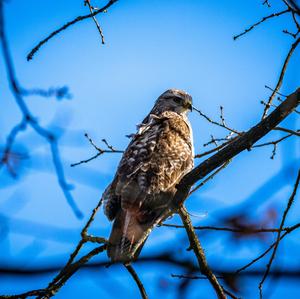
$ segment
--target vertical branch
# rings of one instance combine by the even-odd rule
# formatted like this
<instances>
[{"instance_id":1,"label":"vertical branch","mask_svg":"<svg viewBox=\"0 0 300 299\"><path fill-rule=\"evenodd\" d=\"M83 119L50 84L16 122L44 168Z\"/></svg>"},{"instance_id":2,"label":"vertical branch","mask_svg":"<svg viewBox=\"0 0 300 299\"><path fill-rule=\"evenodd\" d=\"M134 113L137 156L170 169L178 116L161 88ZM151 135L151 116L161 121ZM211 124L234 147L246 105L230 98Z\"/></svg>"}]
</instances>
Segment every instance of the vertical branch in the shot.
<instances>
[{"instance_id":1,"label":"vertical branch","mask_svg":"<svg viewBox=\"0 0 300 299\"><path fill-rule=\"evenodd\" d=\"M142 299L148 299L148 297L144 287L142 283L134 269L131 264L124 264L124 266L128 271L131 275L135 281L139 289Z\"/></svg>"},{"instance_id":2,"label":"vertical branch","mask_svg":"<svg viewBox=\"0 0 300 299\"><path fill-rule=\"evenodd\" d=\"M274 247L273 251L265 272L262 279L259 284L260 296L261 299L262 297L262 290L263 284L267 277L269 273L277 251L281 238L281 233L283 229L287 215L294 201L296 195L300 180L300 169L299 169L296 181L294 186L293 191L288 201L287 206L283 214L281 222Z\"/></svg>"},{"instance_id":3,"label":"vertical branch","mask_svg":"<svg viewBox=\"0 0 300 299\"><path fill-rule=\"evenodd\" d=\"M267 115L268 111L271 106L273 100L276 94L279 90L282 84L285 73L289 62L291 58L293 53L300 42L300 36L292 45L285 59L284 63L282 67L278 81L275 88L272 93L267 102L264 109L262 118L265 118Z\"/></svg>"},{"instance_id":4,"label":"vertical branch","mask_svg":"<svg viewBox=\"0 0 300 299\"><path fill-rule=\"evenodd\" d=\"M31 113L23 98L21 89L18 83L13 63L9 49L5 32L4 14L3 9L3 0L0 0L0 42L2 49L4 61L5 66L10 87L16 103L20 110L23 116L23 120L19 126L15 127L8 138L9 142L9 138L13 141L19 131L24 130L27 124L50 145L53 163L60 188L61 188L68 203L75 215L79 218L83 217L82 213L77 206L71 194L70 189L70 185L66 181L66 180L61 160L59 154L57 143L57 139L53 133L41 126L37 120Z\"/></svg>"},{"instance_id":5,"label":"vertical branch","mask_svg":"<svg viewBox=\"0 0 300 299\"><path fill-rule=\"evenodd\" d=\"M99 24L94 14L94 9L91 5L90 0L85 0L84 4L87 5L88 5L90 12L92 16L92 18L97 28L100 35L102 44L105 44L105 41L102 29Z\"/></svg>"},{"instance_id":6,"label":"vertical branch","mask_svg":"<svg viewBox=\"0 0 300 299\"><path fill-rule=\"evenodd\" d=\"M196 256L200 269L201 273L207 277L214 289L219 299L225 299L227 298L223 289L223 288L218 281L216 277L212 272L207 263L204 251L199 241L192 225L191 220L185 207L183 206L179 209L179 214L186 230L189 239L190 245L190 246L193 250Z\"/></svg>"}]
</instances>

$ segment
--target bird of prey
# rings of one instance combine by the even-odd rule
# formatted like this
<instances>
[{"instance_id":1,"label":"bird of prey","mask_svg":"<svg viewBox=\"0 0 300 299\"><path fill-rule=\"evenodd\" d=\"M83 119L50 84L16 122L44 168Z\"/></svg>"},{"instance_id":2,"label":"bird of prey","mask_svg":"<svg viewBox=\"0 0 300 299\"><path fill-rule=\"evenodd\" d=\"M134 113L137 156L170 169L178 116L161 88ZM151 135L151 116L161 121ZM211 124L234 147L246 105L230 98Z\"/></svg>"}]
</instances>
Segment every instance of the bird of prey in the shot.
<instances>
[{"instance_id":1,"label":"bird of prey","mask_svg":"<svg viewBox=\"0 0 300 299\"><path fill-rule=\"evenodd\" d=\"M104 201L104 212L110 221L114 220L109 240L107 253L113 262L121 262L126 263L137 258L151 228L162 220L162 213L171 206L176 190L176 186L182 177L193 168L193 145L192 130L186 114L192 110L192 97L184 91L176 89L169 89L159 96L149 114L138 127L137 134L130 135L132 139L123 155L114 178L110 185L105 190L102 197Z\"/></svg>"}]
</instances>

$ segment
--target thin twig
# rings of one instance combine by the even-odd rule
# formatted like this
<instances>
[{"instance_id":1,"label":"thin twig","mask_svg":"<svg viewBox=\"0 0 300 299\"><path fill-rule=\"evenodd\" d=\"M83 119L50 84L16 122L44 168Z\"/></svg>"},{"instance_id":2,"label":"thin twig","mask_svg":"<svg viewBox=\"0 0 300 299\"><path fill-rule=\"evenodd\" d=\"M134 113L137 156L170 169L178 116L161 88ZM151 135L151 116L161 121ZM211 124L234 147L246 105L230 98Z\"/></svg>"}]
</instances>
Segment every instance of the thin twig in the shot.
<instances>
[{"instance_id":1,"label":"thin twig","mask_svg":"<svg viewBox=\"0 0 300 299\"><path fill-rule=\"evenodd\" d=\"M250 227L236 228L225 227L207 226L194 226L195 231L196 230L205 230L220 231L224 232L241 233L248 233L246 234L253 233L274 233L279 231L279 229L277 228L254 228ZM184 228L184 226L183 225L169 224L164 224L166 223L160 225L162 226L174 228ZM291 229L288 227L282 229L282 231L288 231Z\"/></svg>"},{"instance_id":2,"label":"thin twig","mask_svg":"<svg viewBox=\"0 0 300 299\"><path fill-rule=\"evenodd\" d=\"M273 145L273 149L272 154L270 158L273 159L274 159L274 158L276 154L278 143L279 143L285 140L294 135L293 133L290 133L274 141L272 141L260 144L254 145L253 148L264 147L264 146Z\"/></svg>"},{"instance_id":3,"label":"thin twig","mask_svg":"<svg viewBox=\"0 0 300 299\"><path fill-rule=\"evenodd\" d=\"M299 30L295 33L293 33L289 31L286 29L285 28L282 32L285 34L292 36L295 40L300 32L300 30Z\"/></svg>"},{"instance_id":4,"label":"thin twig","mask_svg":"<svg viewBox=\"0 0 300 299\"><path fill-rule=\"evenodd\" d=\"M262 18L261 20L256 23L255 23L248 28L243 31L243 32L239 34L234 36L233 39L235 40L251 31L253 29L257 26L261 24L267 20L272 18L277 17L284 14L291 11L289 10L291 9L287 9L280 12L272 14Z\"/></svg>"},{"instance_id":5,"label":"thin twig","mask_svg":"<svg viewBox=\"0 0 300 299\"><path fill-rule=\"evenodd\" d=\"M106 5L90 14L86 15L79 16L74 19L73 20L68 22L64 25L50 34L44 39L39 42L30 52L27 56L28 61L34 58L32 57L38 52L41 47L45 44L52 38L61 32L65 30L76 23L95 16L100 13L102 13L106 11L110 6L114 4L118 0L110 0Z\"/></svg>"},{"instance_id":6,"label":"thin twig","mask_svg":"<svg viewBox=\"0 0 300 299\"><path fill-rule=\"evenodd\" d=\"M267 5L268 8L272 7L271 6L271 5L268 0L266 0L261 4L263 5Z\"/></svg>"},{"instance_id":7,"label":"thin twig","mask_svg":"<svg viewBox=\"0 0 300 299\"><path fill-rule=\"evenodd\" d=\"M300 129L298 130L292 130L287 128L279 127L278 126L273 129L276 130L286 132L296 136L300 137Z\"/></svg>"},{"instance_id":8,"label":"thin twig","mask_svg":"<svg viewBox=\"0 0 300 299\"><path fill-rule=\"evenodd\" d=\"M196 191L200 188L210 180L211 180L222 170L228 166L228 164L232 161L230 160L228 161L227 161L221 166L217 169L209 176L199 184L190 191L189 194L190 195Z\"/></svg>"},{"instance_id":9,"label":"thin twig","mask_svg":"<svg viewBox=\"0 0 300 299\"><path fill-rule=\"evenodd\" d=\"M293 112L295 112L295 113L300 115L300 111L299 111L296 109L295 108ZM283 100L279 97L277 97L277 99L279 102L283 102ZM277 107L276 104L275 107ZM278 94L279 94L279 93L278 92Z\"/></svg>"},{"instance_id":10,"label":"thin twig","mask_svg":"<svg viewBox=\"0 0 300 299\"><path fill-rule=\"evenodd\" d=\"M240 135L243 133L236 131L236 130L229 127L224 123L223 118L223 107L221 110L221 114L220 119L221 117L222 122L220 123L216 121L215 121L202 112L198 109L194 107L193 106L193 110L195 110L201 116L207 120L209 122L217 126L227 129L229 131L234 133L238 135Z\"/></svg>"},{"instance_id":11,"label":"thin twig","mask_svg":"<svg viewBox=\"0 0 300 299\"><path fill-rule=\"evenodd\" d=\"M269 86L267 85L263 86L267 89L272 90L270 91L274 92L280 96L284 97L285 99L287 96L283 94L278 91L277 91Z\"/></svg>"},{"instance_id":12,"label":"thin twig","mask_svg":"<svg viewBox=\"0 0 300 299\"><path fill-rule=\"evenodd\" d=\"M186 279L199 280L197 279L203 280L201 279L206 280L209 279L206 276L202 275L203 276L195 275L185 275L171 274L172 279L173 278ZM224 279L223 278L222 276L216 276L216 278L220 279Z\"/></svg>"},{"instance_id":13,"label":"thin twig","mask_svg":"<svg viewBox=\"0 0 300 299\"><path fill-rule=\"evenodd\" d=\"M262 299L262 290L264 282L266 279L269 273L272 266L273 260L274 262L275 257L279 244L282 230L288 213L294 201L296 195L300 180L300 169L299 169L295 184L291 195L289 199L285 210L283 214L276 240L274 248L272 254L268 263L266 267L266 270L259 284L260 298Z\"/></svg>"},{"instance_id":14,"label":"thin twig","mask_svg":"<svg viewBox=\"0 0 300 299\"><path fill-rule=\"evenodd\" d=\"M276 243L276 241L270 245L264 252L250 262L245 265L234 272L237 274L243 271L248 268L261 259L270 252L275 245ZM300 228L300 223L298 223L286 229L285 233L280 237L280 241L286 236L296 229Z\"/></svg>"},{"instance_id":15,"label":"thin twig","mask_svg":"<svg viewBox=\"0 0 300 299\"><path fill-rule=\"evenodd\" d=\"M196 158L202 158L202 157L210 154L220 150L221 149L226 146L231 142L236 139L237 136L236 136L231 139L230 139L226 142L225 142L217 147L214 148L205 152L200 154L197 154L193 157Z\"/></svg>"},{"instance_id":16,"label":"thin twig","mask_svg":"<svg viewBox=\"0 0 300 299\"><path fill-rule=\"evenodd\" d=\"M147 299L148 297L144 287L142 283L134 269L131 264L124 264L125 267L131 275L136 283L139 289L141 296L143 299Z\"/></svg>"},{"instance_id":17,"label":"thin twig","mask_svg":"<svg viewBox=\"0 0 300 299\"><path fill-rule=\"evenodd\" d=\"M282 84L285 73L289 62L292 56L292 55L300 42L300 36L292 45L286 57L280 73L280 75L275 88L269 98L267 102L263 112L262 119L266 117L269 109L274 98L276 94L279 90Z\"/></svg>"},{"instance_id":18,"label":"thin twig","mask_svg":"<svg viewBox=\"0 0 300 299\"><path fill-rule=\"evenodd\" d=\"M106 153L122 153L125 151L115 149L113 146L108 143L106 139L102 139L102 142L106 145L108 149L106 150L103 149L97 146L91 138L87 133L85 133L85 137L87 138L89 142L98 152L93 156L87 159L74 163L69 166L73 167L82 164L87 163L93 160Z\"/></svg>"},{"instance_id":19,"label":"thin twig","mask_svg":"<svg viewBox=\"0 0 300 299\"><path fill-rule=\"evenodd\" d=\"M50 288L58 282L73 262L86 242L89 241L87 237L87 233L88 229L94 220L95 217L102 204L102 198L101 198L96 206L93 210L91 214L91 215L83 228L81 232L81 239L78 243L76 247L70 256L70 257L66 264L60 271L53 280L49 283L48 288Z\"/></svg>"},{"instance_id":20,"label":"thin twig","mask_svg":"<svg viewBox=\"0 0 300 299\"><path fill-rule=\"evenodd\" d=\"M85 0L84 4L87 5L88 5L90 11L92 15L92 18L97 28L100 35L102 44L105 44L105 41L102 29L99 24L95 16L96 15L93 15L95 11L94 10L90 3L90 0Z\"/></svg>"}]
</instances>

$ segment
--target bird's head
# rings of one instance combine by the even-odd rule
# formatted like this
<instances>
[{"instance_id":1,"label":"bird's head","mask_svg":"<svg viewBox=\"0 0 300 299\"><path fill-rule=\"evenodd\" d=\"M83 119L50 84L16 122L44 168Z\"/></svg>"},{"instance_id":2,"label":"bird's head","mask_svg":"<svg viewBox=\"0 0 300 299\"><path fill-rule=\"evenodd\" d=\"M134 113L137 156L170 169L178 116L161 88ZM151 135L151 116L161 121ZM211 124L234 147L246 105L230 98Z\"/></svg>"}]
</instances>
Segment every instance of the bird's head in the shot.
<instances>
[{"instance_id":1,"label":"bird's head","mask_svg":"<svg viewBox=\"0 0 300 299\"><path fill-rule=\"evenodd\" d=\"M184 116L187 112L192 111L192 98L189 94L182 90L176 89L169 89L162 94L161 94L155 103L153 110L154 113L161 113L165 111L173 111L179 114L184 114Z\"/></svg>"}]
</instances>

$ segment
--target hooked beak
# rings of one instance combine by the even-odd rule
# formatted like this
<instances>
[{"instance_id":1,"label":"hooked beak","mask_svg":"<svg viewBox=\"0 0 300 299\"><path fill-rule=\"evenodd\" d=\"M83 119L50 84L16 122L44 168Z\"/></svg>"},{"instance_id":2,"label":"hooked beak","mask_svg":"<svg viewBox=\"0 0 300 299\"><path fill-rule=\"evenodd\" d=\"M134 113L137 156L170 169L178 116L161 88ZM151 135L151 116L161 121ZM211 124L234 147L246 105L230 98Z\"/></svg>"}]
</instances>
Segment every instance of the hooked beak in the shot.
<instances>
[{"instance_id":1,"label":"hooked beak","mask_svg":"<svg viewBox=\"0 0 300 299\"><path fill-rule=\"evenodd\" d=\"M189 110L192 111L193 110L193 106L192 106L191 102L187 101L187 103L186 101L184 107Z\"/></svg>"}]
</instances>

